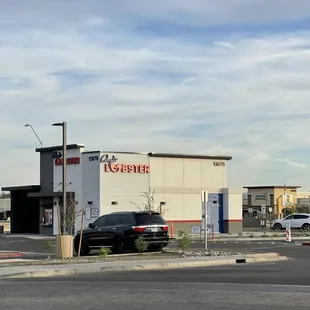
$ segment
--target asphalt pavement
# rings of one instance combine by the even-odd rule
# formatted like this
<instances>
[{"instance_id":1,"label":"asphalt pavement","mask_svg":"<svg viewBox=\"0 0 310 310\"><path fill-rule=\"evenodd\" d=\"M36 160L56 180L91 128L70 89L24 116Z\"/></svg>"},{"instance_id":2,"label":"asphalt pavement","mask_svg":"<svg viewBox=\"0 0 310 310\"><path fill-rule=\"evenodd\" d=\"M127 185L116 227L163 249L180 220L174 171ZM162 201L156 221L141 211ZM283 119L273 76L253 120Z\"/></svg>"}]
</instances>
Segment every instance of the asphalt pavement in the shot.
<instances>
[{"instance_id":1,"label":"asphalt pavement","mask_svg":"<svg viewBox=\"0 0 310 310\"><path fill-rule=\"evenodd\" d=\"M209 249L225 250L243 253L259 253L274 252L278 253L283 256L288 256L289 258L300 259L310 259L310 246L303 246L301 242L297 242L287 243L279 241L263 241L259 242L211 242L207 245ZM203 249L205 244L201 243L196 243L191 245L191 249ZM177 245L171 247L177 248Z\"/></svg>"},{"instance_id":2,"label":"asphalt pavement","mask_svg":"<svg viewBox=\"0 0 310 310\"><path fill-rule=\"evenodd\" d=\"M0 281L0 295L1 305L5 309L23 310L50 309L64 308L68 310L91 309L134 309L162 309L167 307L171 310L194 310L204 308L221 309L249 309L254 310L267 309L280 310L309 309L310 291L310 270L309 265L310 247L302 246L298 243L284 243L279 241L245 242L212 242L208 244L209 248L245 252L277 252L292 258L290 260L276 263L248 264L202 268L198 268L155 271L137 271L65 277L30 279L6 280ZM0 250L13 250L39 254L44 248L44 240L16 240L10 243L9 239L0 239ZM203 248L203 243L194 243L191 248Z\"/></svg>"},{"instance_id":3,"label":"asphalt pavement","mask_svg":"<svg viewBox=\"0 0 310 310\"><path fill-rule=\"evenodd\" d=\"M130 309L161 309L165 308L182 310L207 308L216 309L250 309L254 310L267 309L280 310L309 309L310 291L310 286L301 286L310 284L310 275L305 264L297 269L292 269L292 261L274 264L237 265L233 267L221 267L186 269L181 270L149 271L111 273L82 276L51 278L7 280L0 281L0 295L1 305L6 309L18 310L55 309L61 308L69 310L90 309Z\"/></svg>"},{"instance_id":4,"label":"asphalt pavement","mask_svg":"<svg viewBox=\"0 0 310 310\"><path fill-rule=\"evenodd\" d=\"M23 252L31 254L38 254L45 255L46 253L44 240L42 239L35 239L35 240L28 238L16 236L17 237L9 237L3 236L5 237L0 238L0 251L10 251Z\"/></svg>"}]
</instances>

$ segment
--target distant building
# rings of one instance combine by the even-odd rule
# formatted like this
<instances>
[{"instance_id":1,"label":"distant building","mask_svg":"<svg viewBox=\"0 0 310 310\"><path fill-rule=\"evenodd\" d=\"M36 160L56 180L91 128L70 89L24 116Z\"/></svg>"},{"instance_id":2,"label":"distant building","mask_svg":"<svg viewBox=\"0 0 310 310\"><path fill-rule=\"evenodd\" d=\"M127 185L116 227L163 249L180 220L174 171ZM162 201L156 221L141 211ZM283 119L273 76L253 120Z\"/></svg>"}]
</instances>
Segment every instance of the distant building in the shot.
<instances>
[{"instance_id":1,"label":"distant building","mask_svg":"<svg viewBox=\"0 0 310 310\"><path fill-rule=\"evenodd\" d=\"M257 213L258 215L262 213L275 215L275 217L281 217L287 208L291 208L297 204L297 189L302 186L274 185L272 186L246 186L243 188L247 189L247 203L244 196L243 212L244 216L246 212L253 213Z\"/></svg>"},{"instance_id":2,"label":"distant building","mask_svg":"<svg viewBox=\"0 0 310 310\"><path fill-rule=\"evenodd\" d=\"M10 218L11 204L11 199L9 198L0 198L0 220L6 220L9 216Z\"/></svg>"}]
</instances>

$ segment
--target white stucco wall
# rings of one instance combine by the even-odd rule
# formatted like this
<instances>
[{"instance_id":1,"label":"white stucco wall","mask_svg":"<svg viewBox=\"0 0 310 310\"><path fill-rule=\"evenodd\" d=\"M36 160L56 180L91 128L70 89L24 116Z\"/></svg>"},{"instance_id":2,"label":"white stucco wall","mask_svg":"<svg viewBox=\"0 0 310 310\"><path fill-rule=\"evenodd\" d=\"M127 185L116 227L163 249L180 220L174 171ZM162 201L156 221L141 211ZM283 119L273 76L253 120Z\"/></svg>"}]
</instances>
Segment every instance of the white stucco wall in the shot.
<instances>
[{"instance_id":1,"label":"white stucco wall","mask_svg":"<svg viewBox=\"0 0 310 310\"><path fill-rule=\"evenodd\" d=\"M145 154L118 152L88 152L81 154L82 149L67 150L67 157L80 157L80 165L67 165L67 191L76 191L77 211L91 206L100 210L98 216L117 211L143 209L147 200L141 195L145 192L155 191L156 207L161 201L167 204L162 208L167 211L164 215L166 220L193 221L201 221L201 191L206 190L210 193L224 193L224 219L242 219L242 190L227 189L227 169L228 161L209 159L163 158L149 157ZM62 165L54 166L54 181L55 191L61 190L62 174ZM114 156L115 160L109 164L115 165L106 167L107 162L101 162L102 155L109 160ZM137 165L145 165L150 170L135 172ZM98 217L89 219L85 218L84 227ZM80 218L77 218L76 230L80 230ZM117 171L121 166L117 165L126 165L124 171ZM218 162L224 162L226 165L213 165ZM56 220L53 229L58 232ZM53 212L55 220L57 213ZM112 202L118 202L114 206Z\"/></svg>"},{"instance_id":2,"label":"white stucco wall","mask_svg":"<svg viewBox=\"0 0 310 310\"><path fill-rule=\"evenodd\" d=\"M243 189L241 188L226 188L221 190L221 193L223 193L223 209L224 207L223 218L225 220L242 220L242 197Z\"/></svg>"},{"instance_id":3,"label":"white stucco wall","mask_svg":"<svg viewBox=\"0 0 310 310\"><path fill-rule=\"evenodd\" d=\"M142 196L142 192L149 192L149 183L150 173L123 172L120 171L116 172L106 171L105 166L105 161L100 164L100 215L117 211L132 210L138 210L138 206L143 209L146 201ZM110 164L119 165L145 165L149 166L149 159L147 155L141 154L119 153L115 153L101 152L100 157L107 155L110 160L113 155L116 159L116 161ZM117 202L117 205L112 205L112 202ZM134 167L130 166L131 170Z\"/></svg>"}]
</instances>

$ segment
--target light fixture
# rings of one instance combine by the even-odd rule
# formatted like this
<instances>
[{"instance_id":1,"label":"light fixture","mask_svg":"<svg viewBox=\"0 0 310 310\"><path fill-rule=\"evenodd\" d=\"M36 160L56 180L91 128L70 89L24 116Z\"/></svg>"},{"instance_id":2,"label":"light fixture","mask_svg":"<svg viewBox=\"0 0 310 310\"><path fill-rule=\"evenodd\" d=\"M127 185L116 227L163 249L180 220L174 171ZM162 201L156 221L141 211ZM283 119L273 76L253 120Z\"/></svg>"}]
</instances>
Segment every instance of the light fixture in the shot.
<instances>
[{"instance_id":1,"label":"light fixture","mask_svg":"<svg viewBox=\"0 0 310 310\"><path fill-rule=\"evenodd\" d=\"M41 146L41 149L43 147L43 143L41 139L40 139L38 135L31 124L25 124L25 127L30 127L31 129L35 135Z\"/></svg>"}]
</instances>

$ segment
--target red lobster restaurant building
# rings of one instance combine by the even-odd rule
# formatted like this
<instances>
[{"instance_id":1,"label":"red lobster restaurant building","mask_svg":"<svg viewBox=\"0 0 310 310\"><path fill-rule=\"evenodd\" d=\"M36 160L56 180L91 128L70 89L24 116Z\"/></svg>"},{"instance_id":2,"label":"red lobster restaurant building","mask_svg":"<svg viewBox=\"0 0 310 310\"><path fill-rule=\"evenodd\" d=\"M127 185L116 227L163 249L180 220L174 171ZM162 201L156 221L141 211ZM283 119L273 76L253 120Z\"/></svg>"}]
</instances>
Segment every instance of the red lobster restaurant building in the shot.
<instances>
[{"instance_id":1,"label":"red lobster restaurant building","mask_svg":"<svg viewBox=\"0 0 310 310\"><path fill-rule=\"evenodd\" d=\"M158 153L113 152L109 151L86 151L83 145L70 143L67 147L67 192L75 197L77 204L76 209L86 209L85 222L85 227L101 215L117 211L143 209L147 203L144 193L154 193L156 208L162 210L164 218L176 233L181 230L194 234L200 234L202 230L202 191L208 191L208 230L212 225L215 233L236 233L242 231L242 188L238 189L227 188L227 166L232 157L228 156L194 155ZM40 154L40 184L15 187L5 187L1 190L11 192L11 233L20 233L58 234L57 215L58 205L62 195L62 146L52 146L36 149ZM80 219L77 219L75 230L80 228Z\"/></svg>"}]
</instances>

